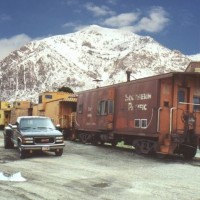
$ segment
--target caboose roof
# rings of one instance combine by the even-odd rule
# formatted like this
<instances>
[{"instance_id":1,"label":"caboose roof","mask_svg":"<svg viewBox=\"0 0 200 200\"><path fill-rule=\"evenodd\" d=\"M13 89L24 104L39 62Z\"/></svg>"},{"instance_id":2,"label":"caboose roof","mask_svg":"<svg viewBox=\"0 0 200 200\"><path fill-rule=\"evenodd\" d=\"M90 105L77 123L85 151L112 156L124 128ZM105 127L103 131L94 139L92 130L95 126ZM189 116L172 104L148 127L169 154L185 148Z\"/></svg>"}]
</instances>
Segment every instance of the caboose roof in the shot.
<instances>
[{"instance_id":1,"label":"caboose roof","mask_svg":"<svg viewBox=\"0 0 200 200\"><path fill-rule=\"evenodd\" d=\"M113 87L117 87L120 86L127 85L135 83L138 83L146 81L157 80L163 79L176 76L178 75L182 75L187 76L185 75L198 76L200 79L200 73L196 72L187 71L183 72L171 72L163 74L155 75L151 76L138 79L132 80L128 82L124 82L118 83L111 85L101 87L92 89L86 90L85 91L88 91L107 88ZM85 92L83 91L79 92L76 93L79 94L83 92Z\"/></svg>"}]
</instances>

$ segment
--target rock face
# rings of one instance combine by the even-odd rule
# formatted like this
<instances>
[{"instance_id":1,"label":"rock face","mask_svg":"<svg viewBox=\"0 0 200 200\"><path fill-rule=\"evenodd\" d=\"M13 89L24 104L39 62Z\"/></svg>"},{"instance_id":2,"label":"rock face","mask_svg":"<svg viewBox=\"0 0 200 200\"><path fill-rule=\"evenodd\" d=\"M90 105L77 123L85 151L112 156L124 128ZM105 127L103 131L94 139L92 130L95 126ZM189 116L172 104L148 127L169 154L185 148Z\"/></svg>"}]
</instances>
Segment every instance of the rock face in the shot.
<instances>
[{"instance_id":1,"label":"rock face","mask_svg":"<svg viewBox=\"0 0 200 200\"><path fill-rule=\"evenodd\" d=\"M37 102L38 94L45 91L57 91L58 88L65 86L72 88L75 92L96 87L94 80L101 79L101 86L122 82L126 81L126 70L131 70L134 78L138 78L174 71L184 71L190 61L188 57L175 50L176 51L169 50L158 43L151 38L137 35L131 32L114 29L109 29L93 25L82 30L71 34L54 36L42 40L34 41L13 52L0 62L0 80L1 100L11 101L16 100L31 100Z\"/></svg>"}]
</instances>

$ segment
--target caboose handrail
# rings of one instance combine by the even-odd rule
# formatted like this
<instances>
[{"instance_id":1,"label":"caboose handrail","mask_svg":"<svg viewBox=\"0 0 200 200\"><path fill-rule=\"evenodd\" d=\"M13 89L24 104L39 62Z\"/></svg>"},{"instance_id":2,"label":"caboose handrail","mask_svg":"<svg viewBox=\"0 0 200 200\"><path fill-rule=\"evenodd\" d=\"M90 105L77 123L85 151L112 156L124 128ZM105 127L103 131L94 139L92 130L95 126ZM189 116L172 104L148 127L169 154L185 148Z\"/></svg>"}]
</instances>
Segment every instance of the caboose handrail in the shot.
<instances>
[{"instance_id":1,"label":"caboose handrail","mask_svg":"<svg viewBox=\"0 0 200 200\"><path fill-rule=\"evenodd\" d=\"M173 117L173 110L178 109L176 107L172 107L170 110L170 135L172 133L172 129Z\"/></svg>"},{"instance_id":2,"label":"caboose handrail","mask_svg":"<svg viewBox=\"0 0 200 200\"><path fill-rule=\"evenodd\" d=\"M192 103L183 102L179 102L179 104L192 105L200 106L200 104Z\"/></svg>"},{"instance_id":3,"label":"caboose handrail","mask_svg":"<svg viewBox=\"0 0 200 200\"><path fill-rule=\"evenodd\" d=\"M157 128L157 132L161 131L160 130L160 112L162 109L162 107L159 107L158 110L158 115Z\"/></svg>"}]
</instances>

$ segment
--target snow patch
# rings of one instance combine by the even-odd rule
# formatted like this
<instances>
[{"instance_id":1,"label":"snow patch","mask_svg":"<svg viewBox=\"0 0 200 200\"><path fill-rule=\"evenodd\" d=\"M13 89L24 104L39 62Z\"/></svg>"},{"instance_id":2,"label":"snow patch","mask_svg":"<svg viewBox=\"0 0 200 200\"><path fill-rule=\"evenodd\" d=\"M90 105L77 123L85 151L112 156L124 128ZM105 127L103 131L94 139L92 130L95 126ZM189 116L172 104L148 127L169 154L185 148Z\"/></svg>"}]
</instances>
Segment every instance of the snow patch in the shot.
<instances>
[{"instance_id":1,"label":"snow patch","mask_svg":"<svg viewBox=\"0 0 200 200\"><path fill-rule=\"evenodd\" d=\"M22 178L21 172L19 172L9 175L10 174L6 174L2 172L0 172L0 181L4 181L19 182L23 182L27 180L23 177Z\"/></svg>"}]
</instances>

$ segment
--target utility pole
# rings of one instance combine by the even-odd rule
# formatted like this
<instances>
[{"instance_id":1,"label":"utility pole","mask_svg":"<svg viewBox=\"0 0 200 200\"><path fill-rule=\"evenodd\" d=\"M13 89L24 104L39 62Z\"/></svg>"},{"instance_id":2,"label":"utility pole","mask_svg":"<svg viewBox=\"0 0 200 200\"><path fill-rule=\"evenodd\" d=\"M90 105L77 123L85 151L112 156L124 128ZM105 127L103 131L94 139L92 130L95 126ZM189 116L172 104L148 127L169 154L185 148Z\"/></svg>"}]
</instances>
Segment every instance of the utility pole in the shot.
<instances>
[{"instance_id":1,"label":"utility pole","mask_svg":"<svg viewBox=\"0 0 200 200\"><path fill-rule=\"evenodd\" d=\"M92 80L96 82L96 88L99 88L100 87L99 84L102 80L100 79L94 79L96 80Z\"/></svg>"}]
</instances>

